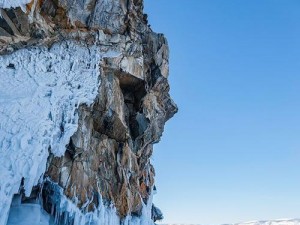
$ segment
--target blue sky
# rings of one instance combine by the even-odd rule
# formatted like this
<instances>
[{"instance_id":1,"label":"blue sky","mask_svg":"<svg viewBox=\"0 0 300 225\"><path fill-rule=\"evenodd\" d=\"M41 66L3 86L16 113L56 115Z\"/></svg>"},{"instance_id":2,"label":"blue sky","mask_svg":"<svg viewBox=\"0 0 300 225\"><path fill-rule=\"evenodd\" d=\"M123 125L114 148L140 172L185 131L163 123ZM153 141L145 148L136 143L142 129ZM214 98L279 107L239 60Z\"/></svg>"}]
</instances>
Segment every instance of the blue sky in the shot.
<instances>
[{"instance_id":1,"label":"blue sky","mask_svg":"<svg viewBox=\"0 0 300 225\"><path fill-rule=\"evenodd\" d=\"M149 14L149 20L153 30L165 34L168 39L171 53L170 60L170 74L171 94L179 107L179 113L167 123L162 141L155 146L153 161L156 168L156 178L158 193L155 198L155 203L163 210L165 217L164 223L187 223L218 224L254 220L300 217L300 0L206 0L145 0L145 12Z\"/></svg>"}]
</instances>

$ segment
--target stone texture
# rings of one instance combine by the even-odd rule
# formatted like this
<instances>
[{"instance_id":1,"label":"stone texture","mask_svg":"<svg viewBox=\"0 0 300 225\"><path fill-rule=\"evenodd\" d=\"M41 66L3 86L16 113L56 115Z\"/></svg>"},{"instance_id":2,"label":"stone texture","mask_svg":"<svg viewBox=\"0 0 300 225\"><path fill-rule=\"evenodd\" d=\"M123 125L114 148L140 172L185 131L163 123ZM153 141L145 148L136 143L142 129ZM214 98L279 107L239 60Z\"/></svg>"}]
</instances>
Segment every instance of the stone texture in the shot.
<instances>
[{"instance_id":1,"label":"stone texture","mask_svg":"<svg viewBox=\"0 0 300 225\"><path fill-rule=\"evenodd\" d=\"M120 52L119 56L115 58L105 57L99 64L102 71L100 81L99 93L93 105L89 107L81 104L79 112L79 128L71 138L64 156L58 157L50 154L45 175L64 189L64 194L71 199L77 198L76 205L84 211L93 211L98 205L98 194L102 195L105 201L112 203L116 206L119 215L123 217L129 214L139 215L141 213L142 201L147 202L154 185L155 170L149 161L153 151L153 144L158 142L162 135L165 122L177 112L177 108L169 95L168 75L169 71L168 66L169 51L167 41L163 35L154 33L148 26L147 17L143 12L143 0L34 0L27 5L27 12L23 12L20 8L6 10L2 9L0 23L0 54L6 54L17 49L29 47L33 45L50 45L55 42L67 39L78 41L79 46L82 42L92 45L99 45L104 52L115 51ZM153 206L154 220L162 218L160 210ZM44 205L46 210L51 206ZM32 197L37 194L35 190Z\"/></svg>"}]
</instances>

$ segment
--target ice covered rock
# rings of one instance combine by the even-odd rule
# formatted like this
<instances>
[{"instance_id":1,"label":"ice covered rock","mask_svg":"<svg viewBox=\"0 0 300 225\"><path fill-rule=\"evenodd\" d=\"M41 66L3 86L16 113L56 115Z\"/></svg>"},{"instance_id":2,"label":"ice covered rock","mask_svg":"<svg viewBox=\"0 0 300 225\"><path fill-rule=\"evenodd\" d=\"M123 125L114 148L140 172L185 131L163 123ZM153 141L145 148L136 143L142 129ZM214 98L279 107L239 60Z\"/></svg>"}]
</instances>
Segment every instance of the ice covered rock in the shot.
<instances>
[{"instance_id":1,"label":"ice covered rock","mask_svg":"<svg viewBox=\"0 0 300 225\"><path fill-rule=\"evenodd\" d=\"M152 206L152 200L155 170L149 161L153 151L153 144L159 141L162 134L165 122L177 112L177 108L169 96L168 73L168 45L164 36L153 32L148 26L147 16L143 14L143 1L139 0L33 0L22 9L1 6L0 31L0 197L0 225L6 224L12 196L17 193L22 196L21 209L26 211L24 204L39 199L42 211L61 219L53 221L62 224L104 224L117 224L121 222L125 224L151 224L156 219L161 217L159 210ZM0 3L13 2L8 0ZM52 198L58 194L59 198Z\"/></svg>"},{"instance_id":2,"label":"ice covered rock","mask_svg":"<svg viewBox=\"0 0 300 225\"><path fill-rule=\"evenodd\" d=\"M0 140L0 181L0 215L6 215L12 196L19 190L22 178L24 181L22 185L27 196L31 194L32 187L36 185L45 171L50 147L52 154L59 156L63 155L71 137L78 128L78 109L81 104L90 105L97 96L100 80L100 69L98 65L102 56L97 46L86 47L78 45L71 42L62 42L53 45L50 49L45 47L33 48L19 50L11 54L0 57L0 115L1 119Z\"/></svg>"},{"instance_id":3,"label":"ice covered rock","mask_svg":"<svg viewBox=\"0 0 300 225\"><path fill-rule=\"evenodd\" d=\"M0 8L13 8L20 7L25 8L25 5L29 3L32 0L0 0Z\"/></svg>"}]
</instances>

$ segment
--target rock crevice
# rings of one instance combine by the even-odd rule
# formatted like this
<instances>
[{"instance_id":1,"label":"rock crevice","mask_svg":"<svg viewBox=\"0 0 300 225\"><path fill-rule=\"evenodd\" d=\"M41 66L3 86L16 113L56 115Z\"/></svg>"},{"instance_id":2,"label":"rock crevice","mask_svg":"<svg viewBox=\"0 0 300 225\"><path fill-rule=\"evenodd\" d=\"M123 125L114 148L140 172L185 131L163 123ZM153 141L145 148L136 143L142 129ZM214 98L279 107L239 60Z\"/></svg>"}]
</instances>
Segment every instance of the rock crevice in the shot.
<instances>
[{"instance_id":1,"label":"rock crevice","mask_svg":"<svg viewBox=\"0 0 300 225\"><path fill-rule=\"evenodd\" d=\"M147 204L153 193L155 171L150 161L153 150L153 145L159 141L162 135L165 122L177 112L177 107L169 96L168 69L169 52L166 38L161 34L154 33L148 24L147 17L143 12L143 0L32 0L24 8L1 9L0 28L0 54L4 56L23 49L51 47L54 43L62 43L70 41L79 46L86 45L88 51L95 47L105 56L94 65L85 64L87 70L99 70L99 80L98 93L92 104L78 104L74 113L78 119L78 126L75 132L71 136L63 154L57 154L56 146L49 146L49 153L43 177L38 185L33 188L31 195L22 196L24 203L30 199L43 198L43 207L49 214L53 214L53 207L56 203L48 197L55 194L54 184L61 188L62 193L82 212L87 213L95 211L104 202L107 206L114 205L120 218L125 218L129 215L136 216L142 216L143 206ZM163 218L161 211L153 205L151 212L153 221ZM66 127L63 119L60 128L60 133L64 135ZM44 71L55 71L55 65L49 64ZM77 61L70 64L69 71L75 71ZM82 84L78 84L73 90L77 92L81 91ZM65 53L61 51L62 58ZM76 60L84 61L84 58Z\"/></svg>"}]
</instances>

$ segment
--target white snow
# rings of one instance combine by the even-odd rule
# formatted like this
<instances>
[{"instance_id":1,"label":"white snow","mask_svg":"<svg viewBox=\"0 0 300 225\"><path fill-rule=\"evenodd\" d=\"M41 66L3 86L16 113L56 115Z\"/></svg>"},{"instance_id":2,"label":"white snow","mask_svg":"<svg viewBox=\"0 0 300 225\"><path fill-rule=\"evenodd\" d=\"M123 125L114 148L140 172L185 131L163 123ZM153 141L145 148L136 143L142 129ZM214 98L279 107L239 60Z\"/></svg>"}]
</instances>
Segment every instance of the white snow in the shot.
<instances>
[{"instance_id":1,"label":"white snow","mask_svg":"<svg viewBox=\"0 0 300 225\"><path fill-rule=\"evenodd\" d=\"M300 219L277 219L279 220L274 220L256 221L252 221L240 223L230 224L221 224L224 225L300 225ZM160 225L201 225L199 224L174 224L158 223Z\"/></svg>"},{"instance_id":2,"label":"white snow","mask_svg":"<svg viewBox=\"0 0 300 225\"><path fill-rule=\"evenodd\" d=\"M55 44L52 48L42 47L20 50L8 55L0 56L0 200L0 225L5 225L10 205L13 194L18 192L23 177L26 196L30 195L32 187L37 184L45 170L49 146L56 156L64 155L65 146L69 141L70 137L77 129L78 116L77 111L79 105L84 103L88 105L92 103L98 92L100 71L98 64L104 54L100 54L99 48L95 46L91 47L81 46L70 42ZM109 57L117 56L117 53L109 52ZM7 1L1 1L3 5Z\"/></svg>"},{"instance_id":3,"label":"white snow","mask_svg":"<svg viewBox=\"0 0 300 225\"><path fill-rule=\"evenodd\" d=\"M262 221L252 221L241 223L233 224L236 225L300 225L300 220L294 219L280 219L278 220Z\"/></svg>"},{"instance_id":4,"label":"white snow","mask_svg":"<svg viewBox=\"0 0 300 225\"><path fill-rule=\"evenodd\" d=\"M25 9L26 4L27 4L32 1L30 0L0 0L0 8L11 8L22 7L20 8Z\"/></svg>"}]
</instances>

